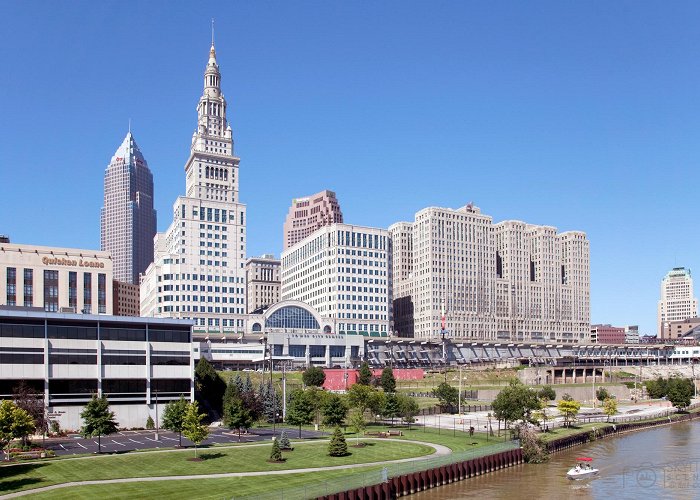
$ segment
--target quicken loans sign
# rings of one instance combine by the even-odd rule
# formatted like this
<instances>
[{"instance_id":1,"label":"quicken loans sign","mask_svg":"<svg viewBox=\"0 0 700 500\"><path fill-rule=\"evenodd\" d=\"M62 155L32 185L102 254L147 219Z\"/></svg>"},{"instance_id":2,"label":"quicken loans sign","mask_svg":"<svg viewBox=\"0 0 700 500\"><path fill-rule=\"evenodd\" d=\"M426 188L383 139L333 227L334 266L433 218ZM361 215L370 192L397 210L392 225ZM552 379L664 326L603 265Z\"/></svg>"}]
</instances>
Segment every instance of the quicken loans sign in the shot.
<instances>
[{"instance_id":1,"label":"quicken loans sign","mask_svg":"<svg viewBox=\"0 0 700 500\"><path fill-rule=\"evenodd\" d=\"M104 263L97 261L91 260L91 261L80 259L76 260L65 258L56 258L42 257L42 263L46 265L73 266L85 267L92 268L105 268Z\"/></svg>"}]
</instances>

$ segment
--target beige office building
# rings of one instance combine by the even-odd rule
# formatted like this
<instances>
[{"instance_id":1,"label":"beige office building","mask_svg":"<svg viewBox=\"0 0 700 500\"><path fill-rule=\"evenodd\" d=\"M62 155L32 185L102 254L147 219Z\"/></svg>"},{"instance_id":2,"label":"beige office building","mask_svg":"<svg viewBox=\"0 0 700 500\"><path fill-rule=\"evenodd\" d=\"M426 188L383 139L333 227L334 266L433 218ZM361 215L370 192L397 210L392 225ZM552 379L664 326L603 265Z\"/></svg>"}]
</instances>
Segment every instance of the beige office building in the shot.
<instances>
[{"instance_id":1,"label":"beige office building","mask_svg":"<svg viewBox=\"0 0 700 500\"><path fill-rule=\"evenodd\" d=\"M459 209L430 207L417 212L414 222L402 222L391 226L393 265L393 328L402 336L402 329L409 337L412 323L415 338L439 338L442 334L443 310L445 321L445 336L483 340L575 342L586 340L590 334L590 297L589 244L585 233L575 231L560 233L554 227L533 225L518 221L506 221L496 224L477 207L470 204Z\"/></svg>"},{"instance_id":2,"label":"beige office building","mask_svg":"<svg viewBox=\"0 0 700 500\"><path fill-rule=\"evenodd\" d=\"M113 277L113 263L109 253L101 251L5 243L0 243L0 305L9 306L39 308L49 312L67 312L112 315L113 311L112 285Z\"/></svg>"},{"instance_id":3,"label":"beige office building","mask_svg":"<svg viewBox=\"0 0 700 500\"><path fill-rule=\"evenodd\" d=\"M247 301L248 314L264 309L280 301L280 271L281 261L270 254L265 255L248 259L245 266L246 278Z\"/></svg>"},{"instance_id":4,"label":"beige office building","mask_svg":"<svg viewBox=\"0 0 700 500\"><path fill-rule=\"evenodd\" d=\"M694 297L693 282L691 274L691 270L683 267L677 267L669 271L662 281L661 286L661 298L658 304L658 330L660 338L669 338L671 331L667 325L674 322L683 321L697 316L698 306L697 298Z\"/></svg>"},{"instance_id":5,"label":"beige office building","mask_svg":"<svg viewBox=\"0 0 700 500\"><path fill-rule=\"evenodd\" d=\"M343 223L343 216L334 191L325 190L311 196L294 199L290 208L284 224L284 249L291 247L308 236L321 227L335 223Z\"/></svg>"},{"instance_id":6,"label":"beige office building","mask_svg":"<svg viewBox=\"0 0 700 500\"><path fill-rule=\"evenodd\" d=\"M301 301L313 307L322 316L335 320L334 333L380 337L389 335L390 297L390 263L389 232L385 229L340 224L333 224L321 228L283 253L281 260L281 299Z\"/></svg>"}]
</instances>

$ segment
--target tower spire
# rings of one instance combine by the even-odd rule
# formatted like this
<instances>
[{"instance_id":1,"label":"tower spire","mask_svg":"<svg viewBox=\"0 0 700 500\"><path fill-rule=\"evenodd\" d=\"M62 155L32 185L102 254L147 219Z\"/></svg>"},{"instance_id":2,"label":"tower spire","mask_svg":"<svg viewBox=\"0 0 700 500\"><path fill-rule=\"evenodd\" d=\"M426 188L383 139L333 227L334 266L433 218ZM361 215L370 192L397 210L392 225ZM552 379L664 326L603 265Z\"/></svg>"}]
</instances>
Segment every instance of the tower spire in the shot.
<instances>
[{"instance_id":1,"label":"tower spire","mask_svg":"<svg viewBox=\"0 0 700 500\"><path fill-rule=\"evenodd\" d=\"M213 48L214 44L214 18L212 18L211 23L212 41L211 43Z\"/></svg>"}]
</instances>

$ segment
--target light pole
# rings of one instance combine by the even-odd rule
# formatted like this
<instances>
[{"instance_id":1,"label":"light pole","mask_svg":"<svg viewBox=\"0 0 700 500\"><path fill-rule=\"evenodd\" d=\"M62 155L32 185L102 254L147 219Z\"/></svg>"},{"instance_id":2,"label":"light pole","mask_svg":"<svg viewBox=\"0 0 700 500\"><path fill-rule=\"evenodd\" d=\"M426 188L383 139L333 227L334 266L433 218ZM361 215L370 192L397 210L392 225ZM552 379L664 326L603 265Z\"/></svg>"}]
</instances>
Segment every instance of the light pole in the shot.
<instances>
[{"instance_id":1,"label":"light pole","mask_svg":"<svg viewBox=\"0 0 700 500\"><path fill-rule=\"evenodd\" d=\"M461 417L462 413L461 411L462 391L462 367L460 364L459 369L459 384L458 405L458 413Z\"/></svg>"},{"instance_id":2,"label":"light pole","mask_svg":"<svg viewBox=\"0 0 700 500\"><path fill-rule=\"evenodd\" d=\"M155 440L158 441L159 439L159 430L158 403L158 392L159 391L155 390L155 411L156 415L155 430Z\"/></svg>"}]
</instances>

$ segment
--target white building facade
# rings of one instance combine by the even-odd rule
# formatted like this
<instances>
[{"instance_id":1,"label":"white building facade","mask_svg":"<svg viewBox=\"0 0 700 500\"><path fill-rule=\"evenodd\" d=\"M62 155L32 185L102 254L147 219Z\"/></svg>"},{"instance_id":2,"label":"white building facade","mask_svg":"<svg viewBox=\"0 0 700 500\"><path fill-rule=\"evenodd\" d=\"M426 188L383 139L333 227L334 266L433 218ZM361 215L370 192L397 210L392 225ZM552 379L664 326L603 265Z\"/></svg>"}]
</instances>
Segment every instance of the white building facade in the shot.
<instances>
[{"instance_id":1,"label":"white building facade","mask_svg":"<svg viewBox=\"0 0 700 500\"><path fill-rule=\"evenodd\" d=\"M358 334L366 336L387 336L389 332L391 266L388 230L344 224L333 224L321 228L295 245L284 251L281 258L281 300L297 300L310 305L322 316L331 318L336 322L332 333L349 334Z\"/></svg>"},{"instance_id":2,"label":"white building facade","mask_svg":"<svg viewBox=\"0 0 700 500\"><path fill-rule=\"evenodd\" d=\"M450 337L490 340L578 342L586 339L590 332L590 298L589 243L584 233L575 231L559 233L553 227L528 224L518 221L506 221L496 224L476 207L470 204L457 210L434 207L429 207L418 212L413 223L397 223L390 228L394 261L394 327L399 330L412 322L416 338L438 338L442 333L443 311L445 320L445 335Z\"/></svg>"},{"instance_id":3,"label":"white building facade","mask_svg":"<svg viewBox=\"0 0 700 500\"><path fill-rule=\"evenodd\" d=\"M178 197L173 207L173 222L165 233L157 233L154 243L155 259L142 278L140 291L141 315L146 316L191 319L195 321L195 333L243 333L246 310L245 270L246 240L246 206L239 201L239 158L234 155L232 132L227 120L227 103L221 91L221 77L213 44L204 75L204 91L197 107L198 125L192 139L190 155L185 165L186 195Z\"/></svg>"},{"instance_id":4,"label":"white building facade","mask_svg":"<svg viewBox=\"0 0 700 500\"><path fill-rule=\"evenodd\" d=\"M698 306L697 298L694 297L693 284L691 270L683 267L676 267L667 273L661 283L661 298L658 304L658 333L660 338L663 338L665 331L664 326L668 323L676 321L683 321L697 316Z\"/></svg>"},{"instance_id":5,"label":"white building facade","mask_svg":"<svg viewBox=\"0 0 700 500\"><path fill-rule=\"evenodd\" d=\"M49 312L65 312L113 315L113 262L109 253L93 250L51 247L6 243L0 243L0 306L39 308Z\"/></svg>"}]
</instances>

